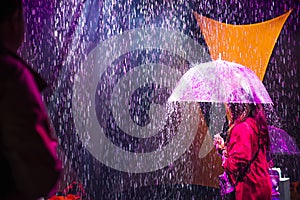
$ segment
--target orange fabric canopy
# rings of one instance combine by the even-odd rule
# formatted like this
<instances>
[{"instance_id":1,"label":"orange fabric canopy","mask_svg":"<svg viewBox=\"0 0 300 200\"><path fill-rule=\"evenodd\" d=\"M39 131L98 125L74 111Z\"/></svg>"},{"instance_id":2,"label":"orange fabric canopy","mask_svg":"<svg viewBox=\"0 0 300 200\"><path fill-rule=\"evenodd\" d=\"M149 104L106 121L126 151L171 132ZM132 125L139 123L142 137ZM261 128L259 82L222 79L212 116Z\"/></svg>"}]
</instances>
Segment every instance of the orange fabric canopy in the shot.
<instances>
[{"instance_id":1,"label":"orange fabric canopy","mask_svg":"<svg viewBox=\"0 0 300 200\"><path fill-rule=\"evenodd\" d=\"M262 81L269 61L269 60L278 37L285 22L292 10L276 18L261 23L242 25L234 25L222 23L203 16L195 12L194 14L203 34L211 54L211 58L215 60L221 57L221 59L241 64L253 70Z\"/></svg>"}]
</instances>

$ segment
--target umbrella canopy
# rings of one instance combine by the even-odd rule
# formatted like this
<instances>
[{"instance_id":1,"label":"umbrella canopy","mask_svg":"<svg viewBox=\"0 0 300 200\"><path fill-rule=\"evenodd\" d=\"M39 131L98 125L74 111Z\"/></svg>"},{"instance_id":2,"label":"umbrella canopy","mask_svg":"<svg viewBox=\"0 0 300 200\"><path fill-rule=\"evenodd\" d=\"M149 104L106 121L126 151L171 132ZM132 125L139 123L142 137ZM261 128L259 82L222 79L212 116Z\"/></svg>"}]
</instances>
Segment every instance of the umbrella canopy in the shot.
<instances>
[{"instance_id":1,"label":"umbrella canopy","mask_svg":"<svg viewBox=\"0 0 300 200\"><path fill-rule=\"evenodd\" d=\"M209 102L213 102L222 103L226 102L231 103L273 103L266 89L261 81L253 71L242 65L235 63L219 59L219 60L198 64L188 70L181 78L167 101L186 101Z\"/></svg>"},{"instance_id":2,"label":"umbrella canopy","mask_svg":"<svg viewBox=\"0 0 300 200\"><path fill-rule=\"evenodd\" d=\"M288 154L290 155L295 154L299 154L300 156L300 151L296 143L293 139L285 130L278 128L274 126L268 126L269 134L270 135L271 151L272 154Z\"/></svg>"}]
</instances>

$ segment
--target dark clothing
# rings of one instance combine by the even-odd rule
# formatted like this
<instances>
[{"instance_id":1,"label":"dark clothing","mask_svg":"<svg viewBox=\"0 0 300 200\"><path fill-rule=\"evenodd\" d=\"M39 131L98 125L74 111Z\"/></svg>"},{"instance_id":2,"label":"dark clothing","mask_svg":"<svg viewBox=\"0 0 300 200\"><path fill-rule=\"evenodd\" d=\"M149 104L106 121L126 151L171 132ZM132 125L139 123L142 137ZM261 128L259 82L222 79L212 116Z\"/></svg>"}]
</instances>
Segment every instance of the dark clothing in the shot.
<instances>
[{"instance_id":1,"label":"dark clothing","mask_svg":"<svg viewBox=\"0 0 300 200\"><path fill-rule=\"evenodd\" d=\"M251 160L258 150L259 147L258 142L258 128L254 119L249 117L245 121L238 124L233 128L230 134L230 138L227 146L227 150L228 156L223 165L224 169L230 174L231 179L235 182L237 177L242 176L246 166ZM264 200L271 199L271 186L270 177L268 171L268 163L266 157L266 145L261 145L259 152L257 156L251 165L249 169L235 188L237 200Z\"/></svg>"},{"instance_id":2,"label":"dark clothing","mask_svg":"<svg viewBox=\"0 0 300 200\"><path fill-rule=\"evenodd\" d=\"M47 111L42 99L40 92L46 85L44 81L21 59L16 55L1 49L0 52L0 110L1 112L0 119L0 200L26 199L33 200L43 196L47 196L49 192L54 190L60 174L61 168L61 164L58 159L56 150L57 142L54 131L51 127Z\"/></svg>"}]
</instances>

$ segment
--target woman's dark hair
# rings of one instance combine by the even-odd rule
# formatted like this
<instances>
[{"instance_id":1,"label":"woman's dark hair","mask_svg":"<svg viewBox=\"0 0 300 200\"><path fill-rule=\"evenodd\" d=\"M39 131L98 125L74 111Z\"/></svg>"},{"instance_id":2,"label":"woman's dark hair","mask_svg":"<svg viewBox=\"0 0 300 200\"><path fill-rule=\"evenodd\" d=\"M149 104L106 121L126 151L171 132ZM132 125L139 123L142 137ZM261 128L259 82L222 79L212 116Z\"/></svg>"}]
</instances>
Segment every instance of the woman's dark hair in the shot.
<instances>
[{"instance_id":1,"label":"woman's dark hair","mask_svg":"<svg viewBox=\"0 0 300 200\"><path fill-rule=\"evenodd\" d=\"M270 141L268 128L263 107L261 104L245 103L228 103L227 105L231 113L232 123L231 127L229 128L229 132L233 127L234 125L244 121L247 119L245 118L251 117L255 120L259 130L259 137L261 138L261 142L267 146L267 150L269 150L270 146Z\"/></svg>"},{"instance_id":2,"label":"woman's dark hair","mask_svg":"<svg viewBox=\"0 0 300 200\"><path fill-rule=\"evenodd\" d=\"M0 22L2 22L11 18L14 13L18 10L22 9L22 0L0 0Z\"/></svg>"}]
</instances>

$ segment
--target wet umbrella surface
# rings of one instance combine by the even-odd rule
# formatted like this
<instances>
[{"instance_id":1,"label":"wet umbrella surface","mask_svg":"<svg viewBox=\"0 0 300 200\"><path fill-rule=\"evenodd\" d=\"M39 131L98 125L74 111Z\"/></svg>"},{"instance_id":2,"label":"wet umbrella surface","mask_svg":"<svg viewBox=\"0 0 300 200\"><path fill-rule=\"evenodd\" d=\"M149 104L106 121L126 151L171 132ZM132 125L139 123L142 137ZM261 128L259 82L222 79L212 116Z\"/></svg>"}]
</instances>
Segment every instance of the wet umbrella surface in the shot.
<instances>
[{"instance_id":1,"label":"wet umbrella surface","mask_svg":"<svg viewBox=\"0 0 300 200\"><path fill-rule=\"evenodd\" d=\"M215 102L220 103L224 102L239 103L273 103L266 89L254 72L246 67L239 64L218 59L220 60L199 64L194 66L183 75L178 84L170 96L169 101L186 101L209 102Z\"/></svg>"}]
</instances>

